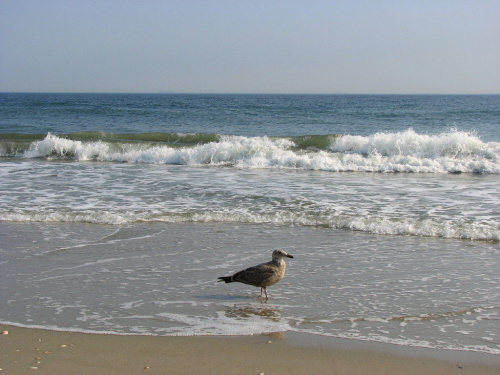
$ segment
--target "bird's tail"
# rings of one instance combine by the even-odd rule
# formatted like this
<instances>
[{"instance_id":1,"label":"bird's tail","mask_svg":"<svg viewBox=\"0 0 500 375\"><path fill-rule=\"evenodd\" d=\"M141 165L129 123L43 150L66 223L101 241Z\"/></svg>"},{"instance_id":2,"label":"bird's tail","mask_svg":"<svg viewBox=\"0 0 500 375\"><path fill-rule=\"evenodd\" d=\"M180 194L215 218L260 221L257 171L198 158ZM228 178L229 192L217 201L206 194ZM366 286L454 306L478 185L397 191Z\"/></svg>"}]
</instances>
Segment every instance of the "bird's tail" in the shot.
<instances>
[{"instance_id":1,"label":"bird's tail","mask_svg":"<svg viewBox=\"0 0 500 375\"><path fill-rule=\"evenodd\" d=\"M224 281L225 283L229 283L233 282L232 276L227 276L223 277L218 277L219 282Z\"/></svg>"}]
</instances>

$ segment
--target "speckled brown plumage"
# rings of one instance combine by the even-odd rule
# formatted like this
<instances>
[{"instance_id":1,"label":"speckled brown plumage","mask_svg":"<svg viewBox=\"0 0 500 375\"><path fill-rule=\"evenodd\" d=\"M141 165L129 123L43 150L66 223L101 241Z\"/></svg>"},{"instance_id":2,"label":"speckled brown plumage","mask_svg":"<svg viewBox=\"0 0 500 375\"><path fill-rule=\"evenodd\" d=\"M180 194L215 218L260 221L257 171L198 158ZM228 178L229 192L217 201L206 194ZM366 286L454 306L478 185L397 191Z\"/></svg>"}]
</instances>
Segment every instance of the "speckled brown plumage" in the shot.
<instances>
[{"instance_id":1,"label":"speckled brown plumage","mask_svg":"<svg viewBox=\"0 0 500 375\"><path fill-rule=\"evenodd\" d=\"M282 250L275 250L273 252L271 261L254 266L235 273L231 276L219 277L219 281L223 281L227 283L235 282L239 282L261 288L261 298L264 293L267 300L268 298L267 287L271 286L283 279L286 269L286 264L284 260L285 257L292 258L294 257Z\"/></svg>"}]
</instances>

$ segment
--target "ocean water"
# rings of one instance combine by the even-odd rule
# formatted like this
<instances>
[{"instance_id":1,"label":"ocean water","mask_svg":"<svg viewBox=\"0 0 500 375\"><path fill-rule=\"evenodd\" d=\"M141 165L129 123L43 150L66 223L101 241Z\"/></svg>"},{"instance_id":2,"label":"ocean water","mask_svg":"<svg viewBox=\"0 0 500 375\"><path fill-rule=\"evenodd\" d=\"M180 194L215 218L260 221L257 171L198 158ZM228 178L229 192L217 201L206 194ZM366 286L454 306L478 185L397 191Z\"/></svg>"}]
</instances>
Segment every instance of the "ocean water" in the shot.
<instances>
[{"instance_id":1,"label":"ocean water","mask_svg":"<svg viewBox=\"0 0 500 375\"><path fill-rule=\"evenodd\" d=\"M0 94L0 267L1 275L0 321L4 323L61 330L150 335L228 335L291 331L404 345L500 354L500 137L500 96L202 95ZM296 258L289 260L285 279L270 289L270 300L260 300L258 287L217 283L216 278L270 259L271 250L282 247Z\"/></svg>"}]
</instances>

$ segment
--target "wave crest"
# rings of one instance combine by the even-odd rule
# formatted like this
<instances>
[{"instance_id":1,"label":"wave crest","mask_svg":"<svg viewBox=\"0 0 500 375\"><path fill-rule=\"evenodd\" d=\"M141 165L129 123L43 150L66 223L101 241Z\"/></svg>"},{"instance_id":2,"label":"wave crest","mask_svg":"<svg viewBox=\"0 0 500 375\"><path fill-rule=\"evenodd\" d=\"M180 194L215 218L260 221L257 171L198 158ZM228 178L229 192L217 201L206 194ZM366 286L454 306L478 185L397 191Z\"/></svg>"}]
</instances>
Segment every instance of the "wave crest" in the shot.
<instances>
[{"instance_id":1,"label":"wave crest","mask_svg":"<svg viewBox=\"0 0 500 375\"><path fill-rule=\"evenodd\" d=\"M43 139L31 142L28 148L21 152L11 153L17 148L0 143L1 156L8 157L62 159L81 161L94 161L194 165L228 165L243 168L280 168L329 171L336 172L404 172L427 173L481 173L500 174L500 143L493 142L487 143L481 141L476 135L466 132L452 131L437 135L421 135L410 129L403 132L393 133L378 133L368 136L345 135L341 136L326 135L320 136L284 137L251 137L224 135L181 135L171 138L164 134L160 136L131 135L127 137L135 141L110 141L110 136L101 136L97 141L88 134L86 140L72 139L50 134ZM144 141L148 139L175 139L180 143Z\"/></svg>"},{"instance_id":2,"label":"wave crest","mask_svg":"<svg viewBox=\"0 0 500 375\"><path fill-rule=\"evenodd\" d=\"M412 156L420 158L424 158L435 159L441 157L463 158L476 155L491 159L498 155L499 149L493 150L488 144L483 142L476 135L466 132L454 131L437 135L421 135L410 129L403 132L393 133L378 133L365 137L347 135L339 138L330 146L330 150L337 152L362 154L363 155L373 155L378 154L384 156Z\"/></svg>"}]
</instances>

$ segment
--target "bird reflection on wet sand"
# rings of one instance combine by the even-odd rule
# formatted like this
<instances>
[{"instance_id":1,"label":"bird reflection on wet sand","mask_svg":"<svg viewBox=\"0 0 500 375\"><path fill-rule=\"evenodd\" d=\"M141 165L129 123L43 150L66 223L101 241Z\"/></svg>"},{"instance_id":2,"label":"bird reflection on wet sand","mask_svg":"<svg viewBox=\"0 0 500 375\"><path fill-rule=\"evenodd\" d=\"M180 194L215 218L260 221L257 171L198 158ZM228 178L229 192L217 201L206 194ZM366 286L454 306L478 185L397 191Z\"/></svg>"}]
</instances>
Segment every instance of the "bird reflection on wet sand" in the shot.
<instances>
[{"instance_id":1,"label":"bird reflection on wet sand","mask_svg":"<svg viewBox=\"0 0 500 375\"><path fill-rule=\"evenodd\" d=\"M235 305L235 306L227 308L225 313L226 317L232 318L243 319L247 319L253 316L264 318L270 320L274 322L280 322L282 319L281 312L279 309L270 307L267 305L260 307L255 306L251 305Z\"/></svg>"}]
</instances>

